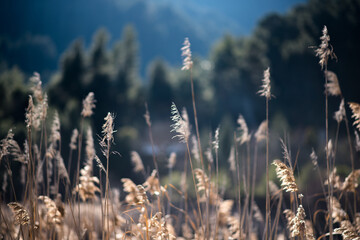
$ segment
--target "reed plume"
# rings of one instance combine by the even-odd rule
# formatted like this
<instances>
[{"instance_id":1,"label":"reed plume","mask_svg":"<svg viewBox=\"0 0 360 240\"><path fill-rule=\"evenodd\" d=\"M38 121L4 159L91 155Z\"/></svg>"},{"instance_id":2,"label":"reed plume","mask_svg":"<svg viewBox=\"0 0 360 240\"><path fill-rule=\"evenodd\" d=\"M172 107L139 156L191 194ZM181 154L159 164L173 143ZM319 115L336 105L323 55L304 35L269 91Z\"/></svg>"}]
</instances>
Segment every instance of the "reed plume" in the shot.
<instances>
[{"instance_id":1,"label":"reed plume","mask_svg":"<svg viewBox=\"0 0 360 240\"><path fill-rule=\"evenodd\" d=\"M192 55L190 47L190 42L188 38L186 37L184 41L183 46L181 49L182 53L181 56L184 57L183 62L183 66L181 70L189 70L191 69L193 64L192 59Z\"/></svg>"},{"instance_id":2,"label":"reed plume","mask_svg":"<svg viewBox=\"0 0 360 240\"><path fill-rule=\"evenodd\" d=\"M90 92L83 101L83 108L81 114L81 116L85 118L86 117L91 117L89 116L93 115L93 110L96 106L95 105L96 100L94 98L94 93L92 92Z\"/></svg>"},{"instance_id":3,"label":"reed plume","mask_svg":"<svg viewBox=\"0 0 360 240\"><path fill-rule=\"evenodd\" d=\"M328 80L327 84L325 86L325 92L326 90L328 94L332 96L340 96L342 95L341 90L339 84L337 75L334 72L330 71L325 71L326 76Z\"/></svg>"},{"instance_id":4,"label":"reed plume","mask_svg":"<svg viewBox=\"0 0 360 240\"><path fill-rule=\"evenodd\" d=\"M189 138L190 134L190 129L188 117L186 110L185 108L183 111L181 116L180 114L175 104L176 103L172 103L171 108L171 115L172 113L171 119L174 123L171 126L172 129L171 132L175 132L177 134L172 138L178 138L180 142L187 142Z\"/></svg>"},{"instance_id":5,"label":"reed plume","mask_svg":"<svg viewBox=\"0 0 360 240\"><path fill-rule=\"evenodd\" d=\"M144 171L144 166L142 160L140 156L136 151L132 151L131 154L131 161L134 167L133 170L135 172L144 172L145 170Z\"/></svg>"},{"instance_id":6,"label":"reed plume","mask_svg":"<svg viewBox=\"0 0 360 240\"><path fill-rule=\"evenodd\" d=\"M354 121L353 125L357 127L358 130L360 130L360 104L354 102L350 102L348 103L350 108L351 108L352 112L353 113L352 118L354 118L355 121Z\"/></svg>"},{"instance_id":7,"label":"reed plume","mask_svg":"<svg viewBox=\"0 0 360 240\"><path fill-rule=\"evenodd\" d=\"M46 196L39 196L38 199L44 202L44 203L46 207L46 214L45 218L47 223L53 225L59 225L63 223L63 219L64 217L57 207L56 203L53 200Z\"/></svg>"},{"instance_id":8,"label":"reed plume","mask_svg":"<svg viewBox=\"0 0 360 240\"><path fill-rule=\"evenodd\" d=\"M293 172L291 168L290 168L284 163L279 160L274 160L272 164L276 166L276 173L278 178L280 179L282 188L287 192L296 192L299 190L298 189Z\"/></svg>"},{"instance_id":9,"label":"reed plume","mask_svg":"<svg viewBox=\"0 0 360 240\"><path fill-rule=\"evenodd\" d=\"M22 204L16 202L12 202L7 204L10 208L14 214L14 224L17 225L29 225L30 223L30 219L28 211L25 208Z\"/></svg>"},{"instance_id":10,"label":"reed plume","mask_svg":"<svg viewBox=\"0 0 360 240\"><path fill-rule=\"evenodd\" d=\"M343 121L346 116L346 114L344 100L343 98L340 103L339 110L334 113L334 119L339 123Z\"/></svg>"},{"instance_id":11,"label":"reed plume","mask_svg":"<svg viewBox=\"0 0 360 240\"><path fill-rule=\"evenodd\" d=\"M326 26L324 26L322 32L323 35L320 37L321 43L318 48L315 49L316 56L320 58L319 62L321 69L325 68L323 67L328 65L327 64L329 57L332 59L337 57L333 51L333 48L331 44L329 44L330 40L330 36L328 35L328 31ZM325 69L325 73L326 71L328 69Z\"/></svg>"}]
</instances>

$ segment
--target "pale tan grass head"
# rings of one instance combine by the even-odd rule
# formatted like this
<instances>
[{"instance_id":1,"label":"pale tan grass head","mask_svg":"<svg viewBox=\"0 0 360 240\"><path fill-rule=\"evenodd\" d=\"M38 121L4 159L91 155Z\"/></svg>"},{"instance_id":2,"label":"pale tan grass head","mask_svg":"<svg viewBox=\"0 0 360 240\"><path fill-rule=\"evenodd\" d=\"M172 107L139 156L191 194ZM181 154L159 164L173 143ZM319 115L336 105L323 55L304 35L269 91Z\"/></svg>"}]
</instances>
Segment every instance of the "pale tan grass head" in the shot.
<instances>
[{"instance_id":1,"label":"pale tan grass head","mask_svg":"<svg viewBox=\"0 0 360 240\"><path fill-rule=\"evenodd\" d=\"M219 148L219 137L220 127L219 127L215 130L214 141L212 142L214 150L217 151Z\"/></svg>"},{"instance_id":2,"label":"pale tan grass head","mask_svg":"<svg viewBox=\"0 0 360 240\"><path fill-rule=\"evenodd\" d=\"M354 133L355 135L355 148L358 153L360 150L360 138L358 133L355 129Z\"/></svg>"},{"instance_id":3,"label":"pale tan grass head","mask_svg":"<svg viewBox=\"0 0 360 240\"><path fill-rule=\"evenodd\" d=\"M344 191L356 193L356 189L358 186L358 180L360 176L360 169L359 169L352 171L345 179L344 184L343 182L341 190Z\"/></svg>"},{"instance_id":4,"label":"pale tan grass head","mask_svg":"<svg viewBox=\"0 0 360 240\"><path fill-rule=\"evenodd\" d=\"M175 152L172 152L169 157L168 161L168 165L167 167L171 169L174 168L174 167L176 163L176 158L177 156Z\"/></svg>"},{"instance_id":5,"label":"pale tan grass head","mask_svg":"<svg viewBox=\"0 0 360 240\"><path fill-rule=\"evenodd\" d=\"M228 159L228 160L230 167L230 171L234 173L236 172L236 168L235 155L235 150L234 146L232 146L230 152Z\"/></svg>"},{"instance_id":6,"label":"pale tan grass head","mask_svg":"<svg viewBox=\"0 0 360 240\"><path fill-rule=\"evenodd\" d=\"M238 129L240 130L240 136L238 140L240 144L241 145L245 143L250 141L251 139L251 135L249 135L249 133L247 125L245 120L243 116L240 114L237 120L237 124L239 125Z\"/></svg>"},{"instance_id":7,"label":"pale tan grass head","mask_svg":"<svg viewBox=\"0 0 360 240\"><path fill-rule=\"evenodd\" d=\"M91 169L92 171L93 167L93 161L95 157L96 154L94 144L93 133L91 128L90 127L87 129L86 136L86 145L85 149L86 157L86 165L88 165Z\"/></svg>"},{"instance_id":8,"label":"pale tan grass head","mask_svg":"<svg viewBox=\"0 0 360 240\"><path fill-rule=\"evenodd\" d=\"M330 202L330 206L332 210L332 216L331 216L334 222L335 223L339 223L343 221L344 219L348 219L348 215L347 214L341 207L341 205L339 201L336 197L331 197L329 198Z\"/></svg>"},{"instance_id":9,"label":"pale tan grass head","mask_svg":"<svg viewBox=\"0 0 360 240\"><path fill-rule=\"evenodd\" d=\"M194 135L192 135L191 139L192 143L192 147L191 152L193 156L194 160L196 160L197 163L200 164L200 155L198 146L198 142L196 136Z\"/></svg>"},{"instance_id":10,"label":"pale tan grass head","mask_svg":"<svg viewBox=\"0 0 360 240\"><path fill-rule=\"evenodd\" d=\"M33 117L34 105L32 96L30 95L29 97L28 106L26 110L25 118L26 126L29 130L33 125Z\"/></svg>"},{"instance_id":11,"label":"pale tan grass head","mask_svg":"<svg viewBox=\"0 0 360 240\"><path fill-rule=\"evenodd\" d=\"M266 139L266 132L267 126L267 122L266 120L262 122L259 126L255 134L255 136L256 142L260 142Z\"/></svg>"},{"instance_id":12,"label":"pale tan grass head","mask_svg":"<svg viewBox=\"0 0 360 240\"><path fill-rule=\"evenodd\" d=\"M171 109L171 115L172 113L171 120L174 122L171 126L172 129L171 132L175 132L177 134L172 138L178 138L180 142L188 142L188 141L190 134L190 128L188 116L185 107L184 109L181 116L175 104L173 103L172 102Z\"/></svg>"},{"instance_id":13,"label":"pale tan grass head","mask_svg":"<svg viewBox=\"0 0 360 240\"><path fill-rule=\"evenodd\" d=\"M341 190L343 186L342 180L341 182L339 175L338 177L337 173L337 169L335 166L332 171L331 170L329 178L325 180L324 184L327 185L329 184L329 180L330 181L330 185L335 189L337 189Z\"/></svg>"},{"instance_id":14,"label":"pale tan grass head","mask_svg":"<svg viewBox=\"0 0 360 240\"><path fill-rule=\"evenodd\" d=\"M42 102L43 98L42 86L42 82L40 78L40 74L36 72L34 72L32 77L30 77L30 81L32 84L31 91L32 89L33 95L38 103Z\"/></svg>"},{"instance_id":15,"label":"pale tan grass head","mask_svg":"<svg viewBox=\"0 0 360 240\"><path fill-rule=\"evenodd\" d=\"M319 63L321 67L322 70L327 64L329 57L332 59L335 58L336 60L336 56L334 52L333 51L333 47L329 44L330 40L330 35L329 37L328 31L326 26L325 25L322 31L323 35L320 37L321 43L318 48L315 49L316 56L318 56L320 60L319 59Z\"/></svg>"},{"instance_id":16,"label":"pale tan grass head","mask_svg":"<svg viewBox=\"0 0 360 240\"><path fill-rule=\"evenodd\" d=\"M96 100L94 98L94 93L92 92L91 91L83 101L83 108L81 114L82 117L91 117L89 116L93 115L93 110L96 106L95 105Z\"/></svg>"},{"instance_id":17,"label":"pale tan grass head","mask_svg":"<svg viewBox=\"0 0 360 240\"><path fill-rule=\"evenodd\" d=\"M312 160L312 163L315 168L318 167L318 156L316 154L314 149L312 149L312 151L310 155L310 159Z\"/></svg>"},{"instance_id":18,"label":"pale tan grass head","mask_svg":"<svg viewBox=\"0 0 360 240\"><path fill-rule=\"evenodd\" d=\"M60 121L59 116L57 111L55 111L53 121L51 127L51 132L49 140L54 146L55 149L58 145L58 143L61 139L60 128Z\"/></svg>"},{"instance_id":19,"label":"pale tan grass head","mask_svg":"<svg viewBox=\"0 0 360 240\"><path fill-rule=\"evenodd\" d=\"M344 99L342 99L340 103L339 110L334 113L334 118L339 124L342 120L343 122L343 120L346 116L345 108Z\"/></svg>"},{"instance_id":20,"label":"pale tan grass head","mask_svg":"<svg viewBox=\"0 0 360 240\"><path fill-rule=\"evenodd\" d=\"M58 209L55 202L53 200L46 196L39 196L38 199L44 202L46 208L46 212L45 219L48 224L55 225L61 225L63 222L63 216L59 210Z\"/></svg>"},{"instance_id":21,"label":"pale tan grass head","mask_svg":"<svg viewBox=\"0 0 360 240\"><path fill-rule=\"evenodd\" d=\"M79 134L78 130L77 129L73 129L73 130L70 143L69 146L71 150L75 150L77 149L77 145L76 145Z\"/></svg>"},{"instance_id":22,"label":"pale tan grass head","mask_svg":"<svg viewBox=\"0 0 360 240\"><path fill-rule=\"evenodd\" d=\"M357 127L358 130L360 130L360 104L354 102L350 102L348 103L350 108L351 108L352 112L353 113L352 118L354 118L355 121L354 121L353 125Z\"/></svg>"},{"instance_id":23,"label":"pale tan grass head","mask_svg":"<svg viewBox=\"0 0 360 240\"><path fill-rule=\"evenodd\" d=\"M274 160L272 164L276 166L276 173L278 178L280 179L282 188L287 192L296 192L299 190L298 189L293 172L294 171L290 168L284 163L279 160Z\"/></svg>"},{"instance_id":24,"label":"pale tan grass head","mask_svg":"<svg viewBox=\"0 0 360 240\"><path fill-rule=\"evenodd\" d=\"M101 191L100 190L96 185L99 184L99 180L96 176L92 176L92 170L89 165L85 165L83 169L80 170L80 175L81 173L80 179L79 177L80 182L78 186L76 186L75 191L78 192L82 200L82 201L86 201L88 199L96 199L96 193Z\"/></svg>"},{"instance_id":25,"label":"pale tan grass head","mask_svg":"<svg viewBox=\"0 0 360 240\"><path fill-rule=\"evenodd\" d=\"M147 127L151 127L151 121L150 114L148 109L147 102L145 105L146 111L144 115L145 120L147 125L149 126Z\"/></svg>"},{"instance_id":26,"label":"pale tan grass head","mask_svg":"<svg viewBox=\"0 0 360 240\"><path fill-rule=\"evenodd\" d=\"M127 192L127 194L125 198L125 202L132 205L142 205L147 203L148 201L145 188L141 185L137 185L134 183L133 183L131 179L126 178L122 178L121 181L123 184L123 188L124 192Z\"/></svg>"},{"instance_id":27,"label":"pale tan grass head","mask_svg":"<svg viewBox=\"0 0 360 240\"><path fill-rule=\"evenodd\" d=\"M356 229L349 220L343 220L342 222L341 220L340 226L339 228L335 228L334 231L335 234L341 234L343 239L344 240L360 240L360 236L357 232Z\"/></svg>"},{"instance_id":28,"label":"pale tan grass head","mask_svg":"<svg viewBox=\"0 0 360 240\"><path fill-rule=\"evenodd\" d=\"M192 55L190 47L190 42L188 38L186 37L184 41L183 46L181 49L182 53L181 56L184 57L183 62L183 66L181 70L190 70L192 67L193 66Z\"/></svg>"},{"instance_id":29,"label":"pale tan grass head","mask_svg":"<svg viewBox=\"0 0 360 240\"><path fill-rule=\"evenodd\" d=\"M264 72L264 76L262 80L262 84L261 88L257 93L261 95L259 96L263 96L265 97L269 100L270 99L272 95L271 93L270 76L270 68L267 68Z\"/></svg>"},{"instance_id":30,"label":"pale tan grass head","mask_svg":"<svg viewBox=\"0 0 360 240\"><path fill-rule=\"evenodd\" d=\"M327 84L325 86L325 91L327 91L329 95L334 96L341 96L341 90L339 84L337 75L334 72L330 71L325 71L326 76L328 80Z\"/></svg>"},{"instance_id":31,"label":"pale tan grass head","mask_svg":"<svg viewBox=\"0 0 360 240\"><path fill-rule=\"evenodd\" d=\"M131 161L134 167L133 170L135 172L143 172L144 170L144 166L142 160L140 156L136 151L132 151L131 154Z\"/></svg>"},{"instance_id":32,"label":"pale tan grass head","mask_svg":"<svg viewBox=\"0 0 360 240\"><path fill-rule=\"evenodd\" d=\"M20 147L17 142L13 139L14 137L14 135L12 129L9 129L9 130L5 139L2 139L0 142L0 164L3 157L11 155L12 159L13 160L21 163L26 164L27 162L25 154L23 153Z\"/></svg>"},{"instance_id":33,"label":"pale tan grass head","mask_svg":"<svg viewBox=\"0 0 360 240\"><path fill-rule=\"evenodd\" d=\"M216 223L220 226L226 226L229 218L231 215L231 213L234 202L233 200L225 200L220 202L218 213L218 223Z\"/></svg>"},{"instance_id":34,"label":"pale tan grass head","mask_svg":"<svg viewBox=\"0 0 360 240\"><path fill-rule=\"evenodd\" d=\"M284 213L286 217L288 224L288 228L290 233L290 237L299 237L307 239L311 239L315 240L315 239L312 233L312 230L308 230L305 218L306 216L305 211L302 205L299 205L296 215L290 210L288 209L285 210Z\"/></svg>"},{"instance_id":35,"label":"pale tan grass head","mask_svg":"<svg viewBox=\"0 0 360 240\"><path fill-rule=\"evenodd\" d=\"M151 175L147 178L143 185L145 189L145 191L149 192L152 195L156 195L157 197L160 193L165 191L165 189L161 186L160 185L159 179L157 177L157 171L155 170L153 170Z\"/></svg>"},{"instance_id":36,"label":"pale tan grass head","mask_svg":"<svg viewBox=\"0 0 360 240\"><path fill-rule=\"evenodd\" d=\"M28 211L25 208L22 204L16 202L12 202L7 204L10 208L14 214L14 224L17 225L29 225L30 223L30 219Z\"/></svg>"}]
</instances>

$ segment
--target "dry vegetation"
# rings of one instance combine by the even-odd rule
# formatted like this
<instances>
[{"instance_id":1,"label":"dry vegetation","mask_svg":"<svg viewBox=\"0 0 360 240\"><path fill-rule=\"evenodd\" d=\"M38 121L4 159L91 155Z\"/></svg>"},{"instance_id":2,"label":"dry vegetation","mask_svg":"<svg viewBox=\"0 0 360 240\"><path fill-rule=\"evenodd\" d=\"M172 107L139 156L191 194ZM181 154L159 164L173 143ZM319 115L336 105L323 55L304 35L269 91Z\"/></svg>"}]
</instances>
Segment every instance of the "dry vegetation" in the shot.
<instances>
[{"instance_id":1,"label":"dry vegetation","mask_svg":"<svg viewBox=\"0 0 360 240\"><path fill-rule=\"evenodd\" d=\"M358 197L357 192L360 169L355 169L353 149L345 103L335 74L327 70L327 61L335 56L326 27L324 28L320 46L315 50L325 77L326 125L326 176L321 176L316 153L312 152L310 157L322 180L322 191L318 201L326 201L327 206L309 213L304 207L303 196L298 187L294 173L297 160L293 161L286 142L281 141L284 159L272 161L281 186L277 186L269 177L270 166L269 155L269 107L271 98L270 69L265 69L263 83L258 94L266 98L266 119L253 134L250 133L244 118L241 114L238 119L239 130L234 134L234 143L229 160L230 171L233 176L234 190L237 195L235 199L225 199L219 179L219 127L215 132L212 139L204 152L200 140L192 75L192 64L190 42L186 38L182 52L184 63L183 70L189 71L196 133L192 135L189 117L185 108L180 112L173 102L171 109L172 132L186 147L187 152L181 179L180 190L171 184L161 185L156 155L153 149L153 160L155 168L148 176L139 154L135 151L131 153L131 159L136 173L146 176L146 181L142 184L138 185L128 178L121 179L125 198L120 202L119 191L110 187L109 177L110 159L118 157L112 153L114 126L113 122L114 116L110 113L104 118L105 122L99 143L103 152L102 160L96 155L92 129L85 122L92 116L96 101L93 93L89 93L83 102L82 118L79 130L74 129L69 148L71 153L66 168L61 152L60 120L57 113L53 114L49 137L46 127L48 105L47 96L43 91L39 74L32 76L33 87L26 113L27 139L22 149L16 141L11 129L5 139L1 140L0 163L5 170L0 206L0 238L7 239L284 239L288 238L295 239L360 239L360 214L357 210ZM333 142L328 139L328 114L327 107L328 95L341 97L340 109L333 115L339 126L341 122L345 122L348 136L349 154L353 169L343 181L337 174L335 164L335 154L337 146L337 139ZM264 215L255 202L255 194L258 154L258 144L266 144L266 205ZM11 161L19 162L21 166L21 181L24 190L21 195L16 191L10 166ZM355 120L354 124L360 130L360 105L356 103L349 103ZM150 141L154 150L150 114L146 108L145 120L149 130ZM71 156L77 154L76 176L70 177ZM170 178L176 161L176 154L172 153L168 161ZM355 128L356 142L355 150L360 150L360 141ZM3 199L7 193L15 202L5 203ZM240 148L246 153L244 159L239 159ZM190 189L195 188L195 196L189 195ZM195 168L194 161L198 161L200 168ZM174 203L173 198L181 199ZM249 149L255 149L252 155ZM189 174L191 181L187 181Z\"/></svg>"}]
</instances>

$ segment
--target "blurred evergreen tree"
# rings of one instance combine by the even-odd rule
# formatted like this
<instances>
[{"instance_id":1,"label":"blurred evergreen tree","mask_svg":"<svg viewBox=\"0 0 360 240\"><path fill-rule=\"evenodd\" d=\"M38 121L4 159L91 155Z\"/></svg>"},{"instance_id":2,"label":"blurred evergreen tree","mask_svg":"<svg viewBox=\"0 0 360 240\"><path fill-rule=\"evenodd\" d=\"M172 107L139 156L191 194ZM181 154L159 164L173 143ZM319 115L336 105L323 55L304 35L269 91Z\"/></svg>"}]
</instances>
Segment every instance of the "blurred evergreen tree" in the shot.
<instances>
[{"instance_id":1,"label":"blurred evergreen tree","mask_svg":"<svg viewBox=\"0 0 360 240\"><path fill-rule=\"evenodd\" d=\"M16 139L20 140L20 145L25 139L25 122L24 111L27 107L29 91L24 82L24 74L17 67L13 67L12 69L6 70L0 74L0 137L1 139L5 137L10 128L12 128L15 135Z\"/></svg>"},{"instance_id":2,"label":"blurred evergreen tree","mask_svg":"<svg viewBox=\"0 0 360 240\"><path fill-rule=\"evenodd\" d=\"M63 54L60 66L60 72L54 76L48 86L49 105L58 108L63 127L69 129L75 127L73 124L79 122L80 114L82 107L81 103L83 98L85 97L88 91L87 84L85 84L85 72L86 74L85 56L83 48L83 44L81 40L76 40L64 54Z\"/></svg>"},{"instance_id":3,"label":"blurred evergreen tree","mask_svg":"<svg viewBox=\"0 0 360 240\"><path fill-rule=\"evenodd\" d=\"M151 64L149 76L149 84L150 82L149 91L149 104L152 115L155 119L160 117L164 118L163 116L169 113L171 104L174 100L173 97L173 91L171 86L169 82L169 75L167 66L163 60L157 59Z\"/></svg>"},{"instance_id":4,"label":"blurred evergreen tree","mask_svg":"<svg viewBox=\"0 0 360 240\"><path fill-rule=\"evenodd\" d=\"M95 132L100 133L102 129L101 128L104 122L104 118L108 112L115 112L116 106L113 101L114 93L112 90L112 84L111 80L112 74L111 63L109 58L109 54L107 50L107 45L109 38L108 32L104 29L99 29L94 35L92 44L91 48L89 52L88 61L88 68L86 76L86 81L88 92L94 92L96 101L96 108L95 113L93 117L94 120Z\"/></svg>"}]
</instances>

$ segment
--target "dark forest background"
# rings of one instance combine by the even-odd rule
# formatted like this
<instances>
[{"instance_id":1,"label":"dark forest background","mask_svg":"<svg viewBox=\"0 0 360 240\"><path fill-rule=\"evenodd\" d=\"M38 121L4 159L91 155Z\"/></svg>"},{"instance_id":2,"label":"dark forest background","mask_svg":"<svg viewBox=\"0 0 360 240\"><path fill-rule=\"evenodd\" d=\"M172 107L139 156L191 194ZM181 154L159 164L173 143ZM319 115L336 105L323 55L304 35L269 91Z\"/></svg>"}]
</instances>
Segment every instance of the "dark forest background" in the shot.
<instances>
[{"instance_id":1,"label":"dark forest background","mask_svg":"<svg viewBox=\"0 0 360 240\"><path fill-rule=\"evenodd\" d=\"M17 139L21 142L25 139L24 111L27 105L29 90L29 78L35 70L41 74L44 86L48 94L50 111L47 123L51 123L51 115L56 109L59 113L62 124L61 128L63 147L66 153L72 129L79 126L83 99L90 92L95 92L96 106L95 113L89 123L99 135L107 112L115 113L116 136L114 150L121 154L120 159L111 162L111 169L116 169L116 178L131 176L130 150L136 150L142 155L146 165L151 166L151 147L144 118L146 101L149 106L158 158L164 162L171 151L182 151L176 140L171 140L170 127L170 105L174 101L179 108L187 107L191 120L192 105L189 78L189 73L180 70L181 64L180 48L185 37L190 37L194 54L194 66L193 73L201 134L205 144L209 134L220 125L221 129L220 148L220 160L225 166L230 150L232 133L236 128L236 119L241 112L251 129L255 130L265 117L264 100L257 95L265 69L270 66L273 93L275 97L270 102L270 127L274 141L288 133L304 160L298 164L305 164L312 147L323 150L324 142L324 78L312 46L319 46L323 25L327 26L337 60L329 62L329 69L338 75L340 86L346 100L360 102L359 64L360 48L360 0L310 0L294 7L285 13L268 14L261 19L251 33L244 35L234 33L241 31L227 19L219 16L208 16L209 22L193 22L164 4L156 7L141 0L128 4L119 1L103 1L101 7L97 1L40 1L0 1L0 137L4 138L9 128L13 128ZM338 109L341 99L330 98L330 114ZM274 149L272 158L281 157L281 151ZM335 136L336 120L330 122L330 127ZM108 26L94 31L94 26ZM73 39L74 34L80 37Z\"/></svg>"}]
</instances>

